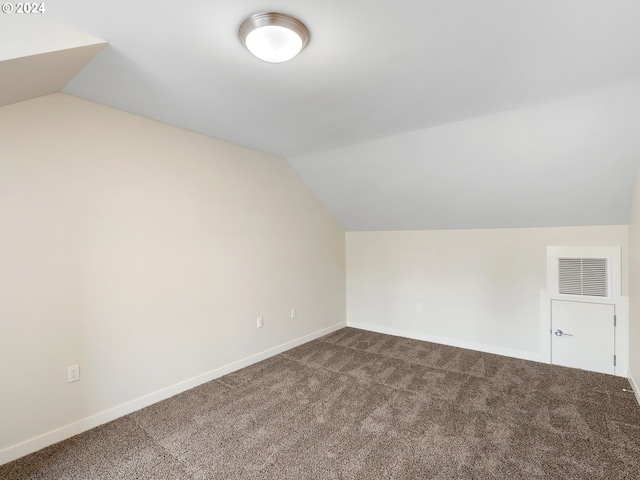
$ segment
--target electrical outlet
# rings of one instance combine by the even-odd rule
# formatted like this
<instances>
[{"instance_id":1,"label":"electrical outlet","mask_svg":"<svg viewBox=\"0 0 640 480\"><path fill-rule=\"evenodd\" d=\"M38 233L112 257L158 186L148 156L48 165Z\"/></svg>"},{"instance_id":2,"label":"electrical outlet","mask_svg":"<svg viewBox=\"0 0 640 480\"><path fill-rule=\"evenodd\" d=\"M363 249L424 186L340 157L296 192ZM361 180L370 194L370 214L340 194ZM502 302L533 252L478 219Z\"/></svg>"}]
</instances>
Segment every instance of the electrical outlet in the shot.
<instances>
[{"instance_id":1,"label":"electrical outlet","mask_svg":"<svg viewBox=\"0 0 640 480\"><path fill-rule=\"evenodd\" d=\"M423 311L423 307L422 303L417 303L416 307L416 311L418 312L422 312Z\"/></svg>"},{"instance_id":2,"label":"electrical outlet","mask_svg":"<svg viewBox=\"0 0 640 480\"><path fill-rule=\"evenodd\" d=\"M291 319L296 318L296 308L291 308L290 317L293 318Z\"/></svg>"},{"instance_id":3,"label":"electrical outlet","mask_svg":"<svg viewBox=\"0 0 640 480\"><path fill-rule=\"evenodd\" d=\"M263 317L258 317L257 320L257 328L263 328Z\"/></svg>"},{"instance_id":4,"label":"electrical outlet","mask_svg":"<svg viewBox=\"0 0 640 480\"><path fill-rule=\"evenodd\" d=\"M78 364L74 365L68 366L68 383L70 383L75 382L80 380L80 374L79 365Z\"/></svg>"}]
</instances>

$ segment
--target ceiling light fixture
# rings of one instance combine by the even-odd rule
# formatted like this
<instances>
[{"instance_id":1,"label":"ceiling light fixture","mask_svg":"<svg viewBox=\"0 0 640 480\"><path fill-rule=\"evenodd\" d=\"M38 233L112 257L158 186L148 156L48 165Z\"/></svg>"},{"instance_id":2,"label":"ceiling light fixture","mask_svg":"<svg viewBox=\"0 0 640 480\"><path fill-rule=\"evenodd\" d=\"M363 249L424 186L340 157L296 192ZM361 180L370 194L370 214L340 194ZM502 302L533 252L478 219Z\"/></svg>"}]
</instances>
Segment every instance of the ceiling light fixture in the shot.
<instances>
[{"instance_id":1,"label":"ceiling light fixture","mask_svg":"<svg viewBox=\"0 0 640 480\"><path fill-rule=\"evenodd\" d=\"M243 21L239 29L239 34L243 43L252 54L266 62L279 63L287 61L293 58L305 47L309 40L309 32L307 28L300 20L285 14L274 12L260 12L252 15Z\"/></svg>"}]
</instances>

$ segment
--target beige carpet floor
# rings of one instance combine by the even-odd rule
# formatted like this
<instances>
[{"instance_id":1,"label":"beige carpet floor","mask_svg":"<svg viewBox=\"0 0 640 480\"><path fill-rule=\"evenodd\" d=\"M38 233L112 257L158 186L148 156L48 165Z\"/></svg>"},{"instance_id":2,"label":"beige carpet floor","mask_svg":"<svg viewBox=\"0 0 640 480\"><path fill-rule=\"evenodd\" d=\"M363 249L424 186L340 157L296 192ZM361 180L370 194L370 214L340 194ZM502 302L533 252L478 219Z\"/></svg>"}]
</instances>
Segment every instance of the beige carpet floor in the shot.
<instances>
[{"instance_id":1,"label":"beige carpet floor","mask_svg":"<svg viewBox=\"0 0 640 480\"><path fill-rule=\"evenodd\" d=\"M633 395L622 391L630 386L625 379L347 328L206 384L0 467L0 479L480 479L640 479L640 409Z\"/></svg>"}]
</instances>

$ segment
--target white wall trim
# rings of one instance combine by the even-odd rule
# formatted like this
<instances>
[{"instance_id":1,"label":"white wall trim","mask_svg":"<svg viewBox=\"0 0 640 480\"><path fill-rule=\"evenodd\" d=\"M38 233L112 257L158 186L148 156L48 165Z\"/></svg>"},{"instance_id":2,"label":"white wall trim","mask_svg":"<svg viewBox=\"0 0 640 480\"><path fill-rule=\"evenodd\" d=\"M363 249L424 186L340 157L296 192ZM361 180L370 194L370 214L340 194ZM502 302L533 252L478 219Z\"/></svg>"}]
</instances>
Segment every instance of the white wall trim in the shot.
<instances>
[{"instance_id":1,"label":"white wall trim","mask_svg":"<svg viewBox=\"0 0 640 480\"><path fill-rule=\"evenodd\" d=\"M539 341L540 357L542 362L550 364L551 360L551 299L547 290L540 290L540 315L539 332L540 336Z\"/></svg>"},{"instance_id":2,"label":"white wall trim","mask_svg":"<svg viewBox=\"0 0 640 480\"><path fill-rule=\"evenodd\" d=\"M4 464L81 433L158 402L242 368L246 367L313 340L338 330L346 326L346 322L342 322L320 330L226 365L146 395L83 419L11 446L0 451L0 465Z\"/></svg>"},{"instance_id":3,"label":"white wall trim","mask_svg":"<svg viewBox=\"0 0 640 480\"><path fill-rule=\"evenodd\" d=\"M398 329L360 322L347 321L347 326L360 329L391 335L398 336L441 344L505 356L539 362L548 363L541 353L516 350L469 342L443 337L429 335L417 332Z\"/></svg>"},{"instance_id":4,"label":"white wall trim","mask_svg":"<svg viewBox=\"0 0 640 480\"><path fill-rule=\"evenodd\" d=\"M634 392L635 397L638 404L640 407L640 391L638 385L638 384L631 375L630 376L629 374L628 379L632 388Z\"/></svg>"}]
</instances>

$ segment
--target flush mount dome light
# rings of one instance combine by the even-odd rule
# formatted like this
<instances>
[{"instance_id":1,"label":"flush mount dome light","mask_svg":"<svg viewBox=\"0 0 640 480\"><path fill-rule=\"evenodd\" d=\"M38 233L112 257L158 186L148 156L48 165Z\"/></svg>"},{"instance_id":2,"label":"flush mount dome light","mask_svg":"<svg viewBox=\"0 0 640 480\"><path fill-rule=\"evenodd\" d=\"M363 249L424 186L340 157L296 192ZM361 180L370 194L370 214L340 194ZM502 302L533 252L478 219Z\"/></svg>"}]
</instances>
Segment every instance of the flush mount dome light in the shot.
<instances>
[{"instance_id":1,"label":"flush mount dome light","mask_svg":"<svg viewBox=\"0 0 640 480\"><path fill-rule=\"evenodd\" d=\"M309 33L307 28L300 20L285 14L274 12L261 12L250 16L241 23L239 30L239 34L243 43L253 55L265 61L273 63L279 63L287 61L293 58L305 47L309 40Z\"/></svg>"}]
</instances>

